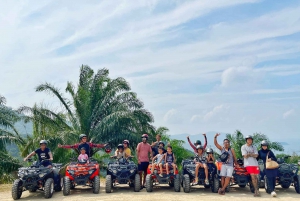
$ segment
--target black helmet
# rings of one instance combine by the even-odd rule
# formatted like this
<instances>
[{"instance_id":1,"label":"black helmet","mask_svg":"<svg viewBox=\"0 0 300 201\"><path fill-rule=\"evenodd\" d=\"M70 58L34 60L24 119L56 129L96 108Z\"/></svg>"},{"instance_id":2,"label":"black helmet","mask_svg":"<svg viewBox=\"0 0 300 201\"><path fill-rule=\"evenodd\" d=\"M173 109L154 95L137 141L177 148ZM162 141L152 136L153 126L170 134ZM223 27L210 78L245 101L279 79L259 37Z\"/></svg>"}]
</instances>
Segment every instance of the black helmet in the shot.
<instances>
[{"instance_id":1,"label":"black helmet","mask_svg":"<svg viewBox=\"0 0 300 201\"><path fill-rule=\"evenodd\" d=\"M116 147L119 149L120 148L124 149L124 145L122 144L120 144Z\"/></svg>"},{"instance_id":2,"label":"black helmet","mask_svg":"<svg viewBox=\"0 0 300 201\"><path fill-rule=\"evenodd\" d=\"M245 138L246 142L247 140L248 139L252 139L253 141L253 139L252 135L247 135Z\"/></svg>"},{"instance_id":3,"label":"black helmet","mask_svg":"<svg viewBox=\"0 0 300 201\"><path fill-rule=\"evenodd\" d=\"M163 144L164 147L165 145L163 141L159 141L158 145Z\"/></svg>"},{"instance_id":4,"label":"black helmet","mask_svg":"<svg viewBox=\"0 0 300 201\"><path fill-rule=\"evenodd\" d=\"M264 139L261 143L261 146L269 146L269 143L265 140Z\"/></svg>"},{"instance_id":5,"label":"black helmet","mask_svg":"<svg viewBox=\"0 0 300 201\"><path fill-rule=\"evenodd\" d=\"M212 148L208 148L206 151L207 154L213 154L214 152Z\"/></svg>"},{"instance_id":6,"label":"black helmet","mask_svg":"<svg viewBox=\"0 0 300 201\"><path fill-rule=\"evenodd\" d=\"M42 144L46 144L47 146L47 141L45 140L41 140L39 144L41 145Z\"/></svg>"},{"instance_id":7,"label":"black helmet","mask_svg":"<svg viewBox=\"0 0 300 201\"><path fill-rule=\"evenodd\" d=\"M243 159L237 159L237 163L241 166L245 165L244 164Z\"/></svg>"},{"instance_id":8,"label":"black helmet","mask_svg":"<svg viewBox=\"0 0 300 201\"><path fill-rule=\"evenodd\" d=\"M196 148L197 150L200 149L204 150L204 147L201 145L197 145Z\"/></svg>"},{"instance_id":9,"label":"black helmet","mask_svg":"<svg viewBox=\"0 0 300 201\"><path fill-rule=\"evenodd\" d=\"M201 145L201 141L200 140L196 140L194 144Z\"/></svg>"},{"instance_id":10,"label":"black helmet","mask_svg":"<svg viewBox=\"0 0 300 201\"><path fill-rule=\"evenodd\" d=\"M83 137L87 137L87 135L85 134L80 134L79 138L81 141Z\"/></svg>"}]
</instances>

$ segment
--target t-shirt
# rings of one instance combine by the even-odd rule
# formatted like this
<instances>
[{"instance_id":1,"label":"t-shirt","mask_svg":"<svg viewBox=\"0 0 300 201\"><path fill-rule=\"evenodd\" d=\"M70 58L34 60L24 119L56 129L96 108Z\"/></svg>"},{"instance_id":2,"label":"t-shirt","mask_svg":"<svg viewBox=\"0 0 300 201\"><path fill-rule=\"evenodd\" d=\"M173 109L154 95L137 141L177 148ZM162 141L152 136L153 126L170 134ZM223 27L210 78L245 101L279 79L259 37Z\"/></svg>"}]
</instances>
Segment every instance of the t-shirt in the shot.
<instances>
[{"instance_id":1,"label":"t-shirt","mask_svg":"<svg viewBox=\"0 0 300 201\"><path fill-rule=\"evenodd\" d=\"M200 156L197 152L195 160L198 162L205 163L206 163L206 159L207 157L206 153L203 152Z\"/></svg>"},{"instance_id":2,"label":"t-shirt","mask_svg":"<svg viewBox=\"0 0 300 201\"><path fill-rule=\"evenodd\" d=\"M249 146L246 144L241 147L241 151L243 156L249 154L258 154L257 148L253 145ZM249 158L244 158L244 167L251 166L258 166L258 163L256 158L252 157L247 157Z\"/></svg>"},{"instance_id":3,"label":"t-shirt","mask_svg":"<svg viewBox=\"0 0 300 201\"><path fill-rule=\"evenodd\" d=\"M81 143L80 145L79 143L78 149L80 152L81 148L83 148L84 147L86 151L86 153L88 156L89 158L90 154L90 145L87 143Z\"/></svg>"},{"instance_id":4,"label":"t-shirt","mask_svg":"<svg viewBox=\"0 0 300 201\"><path fill-rule=\"evenodd\" d=\"M51 153L51 152L49 148L44 148L46 149L42 150L40 148L36 150L35 151L35 152L38 156L40 162L41 161L45 159L50 159L50 157L49 153Z\"/></svg>"},{"instance_id":5,"label":"t-shirt","mask_svg":"<svg viewBox=\"0 0 300 201\"><path fill-rule=\"evenodd\" d=\"M80 154L78 157L78 159L79 161L83 159L86 160L88 160L88 155L86 154Z\"/></svg>"},{"instance_id":6,"label":"t-shirt","mask_svg":"<svg viewBox=\"0 0 300 201\"><path fill-rule=\"evenodd\" d=\"M164 157L164 154L158 154L156 155L157 159L156 162L160 162L160 163L163 163L164 159L162 159ZM162 160L161 159L162 159Z\"/></svg>"},{"instance_id":7,"label":"t-shirt","mask_svg":"<svg viewBox=\"0 0 300 201\"><path fill-rule=\"evenodd\" d=\"M139 158L137 159L141 162L149 162L149 154L151 150L151 146L150 144L141 142L142 143L139 143L137 147L138 156Z\"/></svg>"},{"instance_id":8,"label":"t-shirt","mask_svg":"<svg viewBox=\"0 0 300 201\"><path fill-rule=\"evenodd\" d=\"M125 158L126 157L125 152L126 151L120 152L118 154L118 149L117 151L116 149L115 154L119 160L119 158Z\"/></svg>"},{"instance_id":9,"label":"t-shirt","mask_svg":"<svg viewBox=\"0 0 300 201\"><path fill-rule=\"evenodd\" d=\"M131 152L130 148L125 148L124 151L125 152L127 156L131 156Z\"/></svg>"}]
</instances>

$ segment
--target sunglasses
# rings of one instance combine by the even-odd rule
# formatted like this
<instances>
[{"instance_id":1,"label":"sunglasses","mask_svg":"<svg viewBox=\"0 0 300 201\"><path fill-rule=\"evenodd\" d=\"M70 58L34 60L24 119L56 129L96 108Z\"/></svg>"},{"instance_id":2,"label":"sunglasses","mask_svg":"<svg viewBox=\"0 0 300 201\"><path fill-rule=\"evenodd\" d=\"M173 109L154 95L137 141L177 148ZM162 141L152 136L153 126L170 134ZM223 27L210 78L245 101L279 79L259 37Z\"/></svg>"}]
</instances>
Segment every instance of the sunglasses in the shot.
<instances>
[{"instance_id":1,"label":"sunglasses","mask_svg":"<svg viewBox=\"0 0 300 201\"><path fill-rule=\"evenodd\" d=\"M142 140L147 140L147 138L142 138Z\"/></svg>"}]
</instances>

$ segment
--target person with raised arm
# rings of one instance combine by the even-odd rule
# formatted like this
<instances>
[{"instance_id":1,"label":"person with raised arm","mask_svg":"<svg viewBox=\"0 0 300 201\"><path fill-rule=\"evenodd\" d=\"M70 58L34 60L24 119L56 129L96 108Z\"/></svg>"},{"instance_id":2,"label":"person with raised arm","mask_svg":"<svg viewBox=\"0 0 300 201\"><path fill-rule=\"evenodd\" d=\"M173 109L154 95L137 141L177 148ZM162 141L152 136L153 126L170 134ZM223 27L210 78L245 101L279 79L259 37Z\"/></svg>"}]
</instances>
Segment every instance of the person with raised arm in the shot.
<instances>
[{"instance_id":1,"label":"person with raised arm","mask_svg":"<svg viewBox=\"0 0 300 201\"><path fill-rule=\"evenodd\" d=\"M200 140L196 140L194 144L192 143L188 135L187 138L187 139L191 147L194 151L194 153L198 154L197 153L197 148L195 148L199 145L203 145L202 144ZM203 146L204 149L206 149L207 143L207 138L205 133L203 133L204 139L205 137L205 142Z\"/></svg>"}]
</instances>

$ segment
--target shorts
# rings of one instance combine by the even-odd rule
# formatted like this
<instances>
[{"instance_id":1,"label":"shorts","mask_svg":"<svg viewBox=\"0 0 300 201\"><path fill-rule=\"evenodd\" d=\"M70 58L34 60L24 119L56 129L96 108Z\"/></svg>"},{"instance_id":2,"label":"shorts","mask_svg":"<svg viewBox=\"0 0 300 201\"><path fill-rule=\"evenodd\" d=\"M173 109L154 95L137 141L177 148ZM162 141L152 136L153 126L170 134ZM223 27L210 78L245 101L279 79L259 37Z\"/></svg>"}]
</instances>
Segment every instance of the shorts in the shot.
<instances>
[{"instance_id":1,"label":"shorts","mask_svg":"<svg viewBox=\"0 0 300 201\"><path fill-rule=\"evenodd\" d=\"M246 167L245 167L248 173L251 174L259 175L260 173L259 166L248 166Z\"/></svg>"},{"instance_id":2,"label":"shorts","mask_svg":"<svg viewBox=\"0 0 300 201\"><path fill-rule=\"evenodd\" d=\"M161 162L162 165L166 164L163 162L165 161L161 161L160 163L157 162L155 162L155 165L159 165Z\"/></svg>"},{"instance_id":3,"label":"shorts","mask_svg":"<svg viewBox=\"0 0 300 201\"><path fill-rule=\"evenodd\" d=\"M148 168L149 164L149 162L140 162L142 163L138 164L138 171L141 171L146 172Z\"/></svg>"},{"instance_id":4,"label":"shorts","mask_svg":"<svg viewBox=\"0 0 300 201\"><path fill-rule=\"evenodd\" d=\"M232 177L234 167L233 169L233 166L223 164L221 167L220 174L220 176L225 177Z\"/></svg>"}]
</instances>

